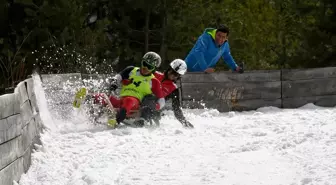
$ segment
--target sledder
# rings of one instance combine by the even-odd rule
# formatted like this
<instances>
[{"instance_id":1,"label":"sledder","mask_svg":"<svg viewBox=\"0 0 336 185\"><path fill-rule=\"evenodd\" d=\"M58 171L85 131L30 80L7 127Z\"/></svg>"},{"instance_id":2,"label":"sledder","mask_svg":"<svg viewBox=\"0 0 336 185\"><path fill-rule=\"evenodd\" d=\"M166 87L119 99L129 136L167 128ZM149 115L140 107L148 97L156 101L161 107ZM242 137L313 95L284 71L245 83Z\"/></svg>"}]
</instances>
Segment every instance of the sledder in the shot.
<instances>
[{"instance_id":1,"label":"sledder","mask_svg":"<svg viewBox=\"0 0 336 185\"><path fill-rule=\"evenodd\" d=\"M174 59L170 64L168 68L162 73L156 71L154 74L157 79L161 82L163 94L166 100L168 99L172 99L172 107L174 114L176 118L184 127L193 128L193 126L184 116L181 108L180 95L178 87L176 83L187 71L187 66L184 60L178 59ZM140 114L143 119L138 120L135 122L139 125L143 125L144 120L154 120L158 124L161 117L161 112L156 110L155 109L155 102L158 98L152 95L147 95L144 99L141 105L140 110Z\"/></svg>"},{"instance_id":2,"label":"sledder","mask_svg":"<svg viewBox=\"0 0 336 185\"><path fill-rule=\"evenodd\" d=\"M107 98L106 94L101 93L92 95L95 104L99 103L104 106L108 106L112 109L112 113L116 112L115 118L111 118L107 121L109 126L114 127L122 122L127 118L131 118L138 117L137 110L139 111L140 103L146 95L153 94L159 99L156 102L155 109L159 110L163 108L165 104L165 100L162 91L160 81L156 79L153 73L157 67L161 65L161 58L157 53L153 52L147 52L143 57L140 68L132 66L127 67L108 82L110 92L111 91L115 91L121 83L120 99L112 94ZM83 89L76 93L76 99L74 102L74 107L80 107L81 100L85 99L86 94L86 90Z\"/></svg>"}]
</instances>

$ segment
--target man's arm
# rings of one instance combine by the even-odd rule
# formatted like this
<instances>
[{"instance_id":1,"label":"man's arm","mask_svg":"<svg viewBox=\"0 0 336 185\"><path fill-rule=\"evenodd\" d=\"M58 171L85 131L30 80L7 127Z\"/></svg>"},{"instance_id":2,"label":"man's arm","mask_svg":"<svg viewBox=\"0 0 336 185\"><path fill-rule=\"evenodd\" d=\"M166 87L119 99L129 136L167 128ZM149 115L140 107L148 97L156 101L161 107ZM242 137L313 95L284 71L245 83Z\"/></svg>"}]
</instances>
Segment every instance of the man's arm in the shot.
<instances>
[{"instance_id":1,"label":"man's arm","mask_svg":"<svg viewBox=\"0 0 336 185\"><path fill-rule=\"evenodd\" d=\"M131 72L134 68L134 66L129 66L127 67L117 74L114 78L117 80L118 84L120 84L122 80L129 79L129 76Z\"/></svg>"},{"instance_id":2,"label":"man's arm","mask_svg":"<svg viewBox=\"0 0 336 185\"><path fill-rule=\"evenodd\" d=\"M124 80L128 79L131 72L134 68L134 66L129 66L127 67L112 78L107 78L105 82L104 89L110 93L111 91L115 91L121 83L123 79ZM106 88L108 89L105 89Z\"/></svg>"},{"instance_id":3,"label":"man's arm","mask_svg":"<svg viewBox=\"0 0 336 185\"><path fill-rule=\"evenodd\" d=\"M182 125L186 127L190 127L193 128L193 125L188 121L186 119L183 114L181 107L180 101L179 99L180 97L178 89L175 89L169 96L169 98L172 98L172 106L174 114L177 120L181 122Z\"/></svg>"},{"instance_id":4,"label":"man's arm","mask_svg":"<svg viewBox=\"0 0 336 185\"><path fill-rule=\"evenodd\" d=\"M225 63L234 71L236 71L236 69L238 66L234 60L230 52L230 47L228 41L227 43L227 49L225 50L224 51L222 56Z\"/></svg>"},{"instance_id":5,"label":"man's arm","mask_svg":"<svg viewBox=\"0 0 336 185\"><path fill-rule=\"evenodd\" d=\"M206 37L210 37L211 36L205 33L197 40L197 41L195 45L195 50L193 54L199 65L202 71L205 71L208 67L204 57L204 53L206 52L208 44L210 39Z\"/></svg>"}]
</instances>

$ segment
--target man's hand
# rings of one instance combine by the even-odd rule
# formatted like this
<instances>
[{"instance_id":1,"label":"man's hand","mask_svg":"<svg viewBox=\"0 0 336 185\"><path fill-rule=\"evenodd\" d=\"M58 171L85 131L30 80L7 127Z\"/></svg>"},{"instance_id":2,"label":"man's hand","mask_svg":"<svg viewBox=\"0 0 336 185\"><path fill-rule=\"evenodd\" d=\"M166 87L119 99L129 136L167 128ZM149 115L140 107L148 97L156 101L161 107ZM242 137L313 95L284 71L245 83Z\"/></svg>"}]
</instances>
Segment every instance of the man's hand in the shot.
<instances>
[{"instance_id":1,"label":"man's hand","mask_svg":"<svg viewBox=\"0 0 336 185\"><path fill-rule=\"evenodd\" d=\"M235 71L239 73L244 73L244 69L242 67L238 66L237 66Z\"/></svg>"},{"instance_id":2,"label":"man's hand","mask_svg":"<svg viewBox=\"0 0 336 185\"><path fill-rule=\"evenodd\" d=\"M107 78L103 84L103 91L104 91L109 94L113 91L115 91L118 87L117 80L114 78L109 78L111 77Z\"/></svg>"},{"instance_id":3,"label":"man's hand","mask_svg":"<svg viewBox=\"0 0 336 185\"><path fill-rule=\"evenodd\" d=\"M118 87L118 85L114 82L110 84L109 87L109 91L112 92L110 91L115 91Z\"/></svg>"},{"instance_id":4,"label":"man's hand","mask_svg":"<svg viewBox=\"0 0 336 185\"><path fill-rule=\"evenodd\" d=\"M102 92L109 94L111 94L111 92L114 92L118 87L119 86L115 83L109 84L105 83L102 87L102 89L101 87Z\"/></svg>"},{"instance_id":5,"label":"man's hand","mask_svg":"<svg viewBox=\"0 0 336 185\"><path fill-rule=\"evenodd\" d=\"M204 71L207 73L212 73L216 70L213 68L208 68Z\"/></svg>"}]
</instances>

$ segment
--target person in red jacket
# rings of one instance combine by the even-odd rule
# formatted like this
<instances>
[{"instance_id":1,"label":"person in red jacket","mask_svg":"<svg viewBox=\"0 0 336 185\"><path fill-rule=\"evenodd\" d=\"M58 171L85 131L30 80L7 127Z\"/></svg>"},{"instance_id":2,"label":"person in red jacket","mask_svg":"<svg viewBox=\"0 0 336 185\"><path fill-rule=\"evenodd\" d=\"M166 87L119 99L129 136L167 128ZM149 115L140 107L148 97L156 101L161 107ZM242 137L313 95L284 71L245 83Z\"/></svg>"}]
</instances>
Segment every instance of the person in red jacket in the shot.
<instances>
[{"instance_id":1,"label":"person in red jacket","mask_svg":"<svg viewBox=\"0 0 336 185\"><path fill-rule=\"evenodd\" d=\"M162 73L157 71L153 74L161 83L163 95L166 100L172 98L172 106L174 114L178 121L180 121L183 126L193 128L193 125L188 121L186 119L183 114L181 107L180 99L180 95L178 87L176 81L180 79L182 75L186 73L187 69L187 65L183 60L179 59L174 59L170 64L169 68ZM147 120L153 120L158 123L158 120L160 120L160 111L155 110L155 102L157 97L149 95L144 98L141 104L141 108L140 109L141 113L141 117Z\"/></svg>"},{"instance_id":2,"label":"person in red jacket","mask_svg":"<svg viewBox=\"0 0 336 185\"><path fill-rule=\"evenodd\" d=\"M154 104L154 109L158 110L162 109L165 104L164 96L163 95L160 82L153 74L157 66L159 66L161 62L161 58L157 53L153 52L147 52L143 57L140 68L132 66L127 67L113 78L108 80L109 91L115 91L118 87L120 83L122 85L120 94L120 98L113 95L109 96L109 99L114 108L118 108L115 122L119 123L128 117L132 117L132 114L138 110L140 106L140 103L146 95L153 94L158 98ZM96 94L93 96L95 100L94 103L101 103L106 107L107 103L104 99L104 94Z\"/></svg>"}]
</instances>

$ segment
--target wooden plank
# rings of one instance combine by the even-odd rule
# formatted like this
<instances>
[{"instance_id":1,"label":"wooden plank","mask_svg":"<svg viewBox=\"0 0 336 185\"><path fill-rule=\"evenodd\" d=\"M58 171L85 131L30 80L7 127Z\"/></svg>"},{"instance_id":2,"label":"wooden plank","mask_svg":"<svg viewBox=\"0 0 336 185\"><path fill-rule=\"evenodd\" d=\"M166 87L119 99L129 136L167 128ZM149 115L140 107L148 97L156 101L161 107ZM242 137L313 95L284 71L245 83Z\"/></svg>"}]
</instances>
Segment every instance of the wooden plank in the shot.
<instances>
[{"instance_id":1,"label":"wooden plank","mask_svg":"<svg viewBox=\"0 0 336 185\"><path fill-rule=\"evenodd\" d=\"M82 74L82 80L91 80L91 79L93 80L104 79L108 77L113 77L116 75L114 74Z\"/></svg>"},{"instance_id":2,"label":"wooden plank","mask_svg":"<svg viewBox=\"0 0 336 185\"><path fill-rule=\"evenodd\" d=\"M91 89L101 89L105 83L107 77L113 77L113 75L103 74L82 74L83 83L84 83L86 88Z\"/></svg>"},{"instance_id":3,"label":"wooden plank","mask_svg":"<svg viewBox=\"0 0 336 185\"><path fill-rule=\"evenodd\" d=\"M3 185L10 185L14 184L13 181L19 182L19 180L21 176L24 172L23 165L23 159L24 158L20 157L5 168L1 170L0 171L0 184Z\"/></svg>"},{"instance_id":4,"label":"wooden plank","mask_svg":"<svg viewBox=\"0 0 336 185\"><path fill-rule=\"evenodd\" d=\"M224 82L220 83L182 83L182 96L183 100L193 99L200 100L210 100L241 99L276 99L281 97L281 82L249 82L243 83L239 82L231 83Z\"/></svg>"},{"instance_id":5,"label":"wooden plank","mask_svg":"<svg viewBox=\"0 0 336 185\"><path fill-rule=\"evenodd\" d=\"M30 122L33 117L33 114L30 102L30 100L29 100L25 102L20 106L21 114L20 114L22 126L21 124L22 128L23 127Z\"/></svg>"},{"instance_id":6,"label":"wooden plank","mask_svg":"<svg viewBox=\"0 0 336 185\"><path fill-rule=\"evenodd\" d=\"M72 73L68 74L54 74L46 75L48 74L41 75L41 78L43 83L43 87L49 90L59 91L60 90L67 90L65 89L71 90L77 87L80 87L84 85L81 78L81 74L79 73Z\"/></svg>"},{"instance_id":7,"label":"wooden plank","mask_svg":"<svg viewBox=\"0 0 336 185\"><path fill-rule=\"evenodd\" d=\"M70 73L66 74L43 74L42 73L41 78L44 84L45 83L63 83L68 81L69 82L75 82L79 80L81 80L81 74L79 73Z\"/></svg>"},{"instance_id":8,"label":"wooden plank","mask_svg":"<svg viewBox=\"0 0 336 185\"><path fill-rule=\"evenodd\" d=\"M28 170L31 164L31 155L33 147L33 145L30 145L24 152L22 157L23 161L23 166L24 172L25 174Z\"/></svg>"},{"instance_id":9,"label":"wooden plank","mask_svg":"<svg viewBox=\"0 0 336 185\"><path fill-rule=\"evenodd\" d=\"M35 94L34 89L34 83L32 78L29 78L25 80L26 84L27 94L29 99Z\"/></svg>"},{"instance_id":10,"label":"wooden plank","mask_svg":"<svg viewBox=\"0 0 336 185\"><path fill-rule=\"evenodd\" d=\"M18 95L16 95L17 100L15 100L19 102L19 106L20 105L29 99L28 96L28 94L26 86L26 82L24 81L23 81L19 83L15 89L15 93L13 93Z\"/></svg>"},{"instance_id":11,"label":"wooden plank","mask_svg":"<svg viewBox=\"0 0 336 185\"><path fill-rule=\"evenodd\" d=\"M283 101L283 107L286 108L297 108L305 105L309 103L312 103L318 106L328 107L332 107L336 106L336 95L328 95L324 96L318 96L302 97L284 98Z\"/></svg>"},{"instance_id":12,"label":"wooden plank","mask_svg":"<svg viewBox=\"0 0 336 185\"><path fill-rule=\"evenodd\" d=\"M329 95L336 95L336 79L332 78L328 79L327 78L325 79L312 79L308 80L290 81L283 81L283 89L282 87L283 94L283 98L298 97L308 97L312 96Z\"/></svg>"},{"instance_id":13,"label":"wooden plank","mask_svg":"<svg viewBox=\"0 0 336 185\"><path fill-rule=\"evenodd\" d=\"M13 115L15 111L15 104L20 104L15 100L17 99L16 94L12 93L13 94L7 94L0 96L0 119L2 119Z\"/></svg>"},{"instance_id":14,"label":"wooden plank","mask_svg":"<svg viewBox=\"0 0 336 185\"><path fill-rule=\"evenodd\" d=\"M241 82L262 81L280 81L280 70L258 70L254 71L249 71L242 74L229 72L217 72L209 74L202 73L196 72L198 73L190 73L190 72L183 76L181 80L182 80L183 83L189 82L187 83L214 82Z\"/></svg>"},{"instance_id":15,"label":"wooden plank","mask_svg":"<svg viewBox=\"0 0 336 185\"><path fill-rule=\"evenodd\" d=\"M244 111L255 110L261 107L266 107L270 106L277 107L281 108L281 99L251 99L249 100L224 100L218 101L220 100L200 101L183 101L183 108L198 109L202 109L207 108L216 109L220 112L237 111Z\"/></svg>"},{"instance_id":16,"label":"wooden plank","mask_svg":"<svg viewBox=\"0 0 336 185\"><path fill-rule=\"evenodd\" d=\"M45 128L41 119L40 114L41 113L37 113L34 117L38 133L42 133L43 129Z\"/></svg>"},{"instance_id":17,"label":"wooden plank","mask_svg":"<svg viewBox=\"0 0 336 185\"><path fill-rule=\"evenodd\" d=\"M72 103L72 102L74 99L76 88L72 89L74 90L68 91L60 90L56 91L48 89L49 90L45 90L46 99L51 103L49 106L52 106L57 104Z\"/></svg>"},{"instance_id":18,"label":"wooden plank","mask_svg":"<svg viewBox=\"0 0 336 185\"><path fill-rule=\"evenodd\" d=\"M31 120L27 125L22 128L22 146L23 152L27 150L26 149L30 147L30 146L33 142L34 138L39 134L36 126L35 119L31 119Z\"/></svg>"},{"instance_id":19,"label":"wooden plank","mask_svg":"<svg viewBox=\"0 0 336 185\"><path fill-rule=\"evenodd\" d=\"M306 80L311 79L330 78L336 78L336 67L325 67L327 68L322 68L304 69L287 69L282 71L282 80Z\"/></svg>"},{"instance_id":20,"label":"wooden plank","mask_svg":"<svg viewBox=\"0 0 336 185\"><path fill-rule=\"evenodd\" d=\"M0 120L0 144L1 144L10 140L16 137L21 134L21 119L20 114L15 114L17 115L13 115L5 119Z\"/></svg>"},{"instance_id":21,"label":"wooden plank","mask_svg":"<svg viewBox=\"0 0 336 185\"><path fill-rule=\"evenodd\" d=\"M22 143L21 136L19 136L15 138L4 143L0 145L0 157L1 155L0 162L0 170L1 170L21 156L21 148L22 150L21 143Z\"/></svg>"}]
</instances>

